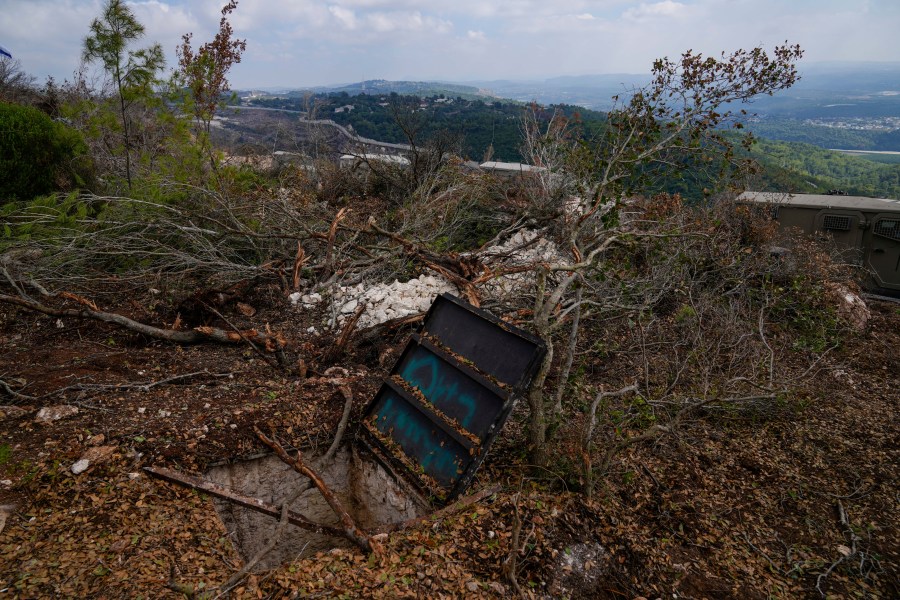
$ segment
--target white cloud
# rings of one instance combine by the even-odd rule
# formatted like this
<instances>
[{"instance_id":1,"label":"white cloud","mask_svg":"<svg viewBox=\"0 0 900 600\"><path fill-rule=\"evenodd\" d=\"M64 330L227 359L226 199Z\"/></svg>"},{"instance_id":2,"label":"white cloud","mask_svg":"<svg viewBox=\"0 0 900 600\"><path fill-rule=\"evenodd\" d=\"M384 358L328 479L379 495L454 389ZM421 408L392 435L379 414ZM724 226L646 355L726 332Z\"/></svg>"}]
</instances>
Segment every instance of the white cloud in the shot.
<instances>
[{"instance_id":1,"label":"white cloud","mask_svg":"<svg viewBox=\"0 0 900 600\"><path fill-rule=\"evenodd\" d=\"M539 0L242 0L230 18L236 37L246 39L249 46L241 64L236 66L230 80L237 86L306 85L373 78L441 78L474 79L542 77L563 74L614 72L647 72L654 58L678 55L688 47L707 55L765 44L768 48L787 39L808 49L806 60L900 60L900 47L895 43L900 4L897 0L621 0L568 0L564 3ZM42 80L46 75L69 78L77 66L91 19L99 15L104 0L1 0L0 43L22 61L22 67ZM160 41L171 62L181 35L193 31L195 43L204 43L216 32L223 0L127 0L147 30L142 45Z\"/></svg>"},{"instance_id":2,"label":"white cloud","mask_svg":"<svg viewBox=\"0 0 900 600\"><path fill-rule=\"evenodd\" d=\"M334 17L345 27L351 30L356 29L357 23L355 12L351 10L338 6L330 6L329 10Z\"/></svg>"},{"instance_id":3,"label":"white cloud","mask_svg":"<svg viewBox=\"0 0 900 600\"><path fill-rule=\"evenodd\" d=\"M643 3L636 7L626 10L622 16L628 19L639 20L661 17L669 18L678 16L684 13L686 6L682 3L671 0L663 0L663 1L651 4Z\"/></svg>"},{"instance_id":4,"label":"white cloud","mask_svg":"<svg viewBox=\"0 0 900 600\"><path fill-rule=\"evenodd\" d=\"M419 11L403 12L398 11L389 13L379 12L369 14L366 18L367 26L376 32L387 33L401 31L415 32L428 30L443 34L452 28L451 22L428 16L423 17Z\"/></svg>"}]
</instances>

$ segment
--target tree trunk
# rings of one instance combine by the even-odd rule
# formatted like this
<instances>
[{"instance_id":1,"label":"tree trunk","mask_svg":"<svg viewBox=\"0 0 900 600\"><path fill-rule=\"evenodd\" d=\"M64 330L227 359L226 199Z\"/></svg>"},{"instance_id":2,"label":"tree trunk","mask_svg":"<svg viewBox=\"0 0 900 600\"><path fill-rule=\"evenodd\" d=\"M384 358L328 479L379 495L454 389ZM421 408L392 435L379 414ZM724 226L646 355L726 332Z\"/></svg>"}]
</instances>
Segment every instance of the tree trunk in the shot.
<instances>
[{"instance_id":1,"label":"tree trunk","mask_svg":"<svg viewBox=\"0 0 900 600\"><path fill-rule=\"evenodd\" d=\"M530 459L532 464L542 467L548 463L547 442L548 420L546 412L544 386L552 363L553 355L553 346L549 335L541 335L546 332L539 332L547 346L547 353L542 364L529 389L527 397L530 413L528 432L528 443Z\"/></svg>"}]
</instances>

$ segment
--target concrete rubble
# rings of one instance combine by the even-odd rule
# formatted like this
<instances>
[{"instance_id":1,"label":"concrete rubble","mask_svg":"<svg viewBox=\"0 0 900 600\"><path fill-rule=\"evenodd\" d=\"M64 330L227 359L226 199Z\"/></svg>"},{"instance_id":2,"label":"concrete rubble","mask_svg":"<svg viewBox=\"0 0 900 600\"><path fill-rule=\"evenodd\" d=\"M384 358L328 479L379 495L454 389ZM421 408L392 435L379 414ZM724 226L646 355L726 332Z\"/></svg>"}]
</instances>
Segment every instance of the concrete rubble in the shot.
<instances>
[{"instance_id":1,"label":"concrete rubble","mask_svg":"<svg viewBox=\"0 0 900 600\"><path fill-rule=\"evenodd\" d=\"M336 322L328 322L325 326L339 326L363 304L366 308L358 323L359 328L369 327L393 319L399 318L426 311L436 296L444 292L459 293L456 287L442 278L430 275L422 275L406 282L378 283L371 285L361 283L353 286L339 286L334 298L336 310ZM310 308L319 304L324 299L322 293L292 294L290 298L294 305Z\"/></svg>"},{"instance_id":2,"label":"concrete rubble","mask_svg":"<svg viewBox=\"0 0 900 600\"><path fill-rule=\"evenodd\" d=\"M521 230L501 244L487 248L480 253L482 260L491 267L514 267L540 264L559 265L568 261L567 257L560 252L557 246L538 231L532 230ZM512 295L521 296L522 292L535 285L536 277L533 270L503 275L489 281L482 286L486 296L502 300Z\"/></svg>"},{"instance_id":3,"label":"concrete rubble","mask_svg":"<svg viewBox=\"0 0 900 600\"><path fill-rule=\"evenodd\" d=\"M404 282L395 280L391 283L360 284L337 287L334 297L334 310L330 311L324 325L327 330L339 327L362 305L366 307L356 327L361 328L370 327L387 321L426 311L438 295L445 292L459 294L457 287L440 276L424 274ZM502 244L490 247L481 252L480 256L485 263L493 267L510 267L525 266L539 263L560 264L568 260L553 243L544 237L538 231L524 230L515 234ZM534 286L535 276L532 270L500 276L484 284L482 290L486 297L502 299L511 295L521 295L523 288ZM288 297L293 305L307 309L315 307L327 299L328 293L305 293L295 292ZM318 333L311 328L310 333Z\"/></svg>"}]
</instances>

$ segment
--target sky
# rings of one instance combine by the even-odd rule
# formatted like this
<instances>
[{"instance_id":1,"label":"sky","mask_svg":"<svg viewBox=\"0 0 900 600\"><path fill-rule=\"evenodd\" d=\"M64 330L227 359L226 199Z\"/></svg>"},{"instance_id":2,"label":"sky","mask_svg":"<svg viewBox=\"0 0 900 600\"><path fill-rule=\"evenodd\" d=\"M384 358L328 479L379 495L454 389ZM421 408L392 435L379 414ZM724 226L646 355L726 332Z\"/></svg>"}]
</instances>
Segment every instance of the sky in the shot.
<instances>
[{"instance_id":1,"label":"sky","mask_svg":"<svg viewBox=\"0 0 900 600\"><path fill-rule=\"evenodd\" d=\"M356 82L369 79L467 81L505 79L540 79L562 75L648 72L655 57L676 57L686 49L712 54L763 45L770 48L787 40L799 44L807 51L803 63L846 60L900 61L900 0L437 0L241 0L231 18L236 37L248 41L242 63L234 67L229 78L233 89L265 87L298 87ZM101 14L102 0L0 0L0 44L21 62L21 69L42 81L47 77L70 79L79 67L82 45L92 19ZM210 40L217 29L223 0L136 0L127 2L147 32L136 48L159 41L171 67L182 34L193 31L195 43Z\"/></svg>"}]
</instances>

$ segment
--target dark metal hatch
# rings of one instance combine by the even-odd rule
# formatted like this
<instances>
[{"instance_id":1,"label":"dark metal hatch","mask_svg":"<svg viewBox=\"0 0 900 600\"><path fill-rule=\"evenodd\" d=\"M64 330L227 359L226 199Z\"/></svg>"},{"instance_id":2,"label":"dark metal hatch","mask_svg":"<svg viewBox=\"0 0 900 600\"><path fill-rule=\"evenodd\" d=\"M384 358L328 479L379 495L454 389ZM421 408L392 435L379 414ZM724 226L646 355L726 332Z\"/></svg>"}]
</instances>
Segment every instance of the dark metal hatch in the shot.
<instances>
[{"instance_id":1,"label":"dark metal hatch","mask_svg":"<svg viewBox=\"0 0 900 600\"><path fill-rule=\"evenodd\" d=\"M885 238L900 240L900 219L879 219L876 223L874 229L874 234L880 236L887 237Z\"/></svg>"},{"instance_id":2,"label":"dark metal hatch","mask_svg":"<svg viewBox=\"0 0 900 600\"><path fill-rule=\"evenodd\" d=\"M826 214L823 219L823 229L827 231L849 231L851 228L851 217L846 215Z\"/></svg>"},{"instance_id":3,"label":"dark metal hatch","mask_svg":"<svg viewBox=\"0 0 900 600\"><path fill-rule=\"evenodd\" d=\"M404 476L425 494L445 504L465 491L510 413L515 397L529 385L547 352L541 339L449 294L438 296L426 315L420 334L414 334L385 382L365 411L362 440L389 469Z\"/></svg>"}]
</instances>

